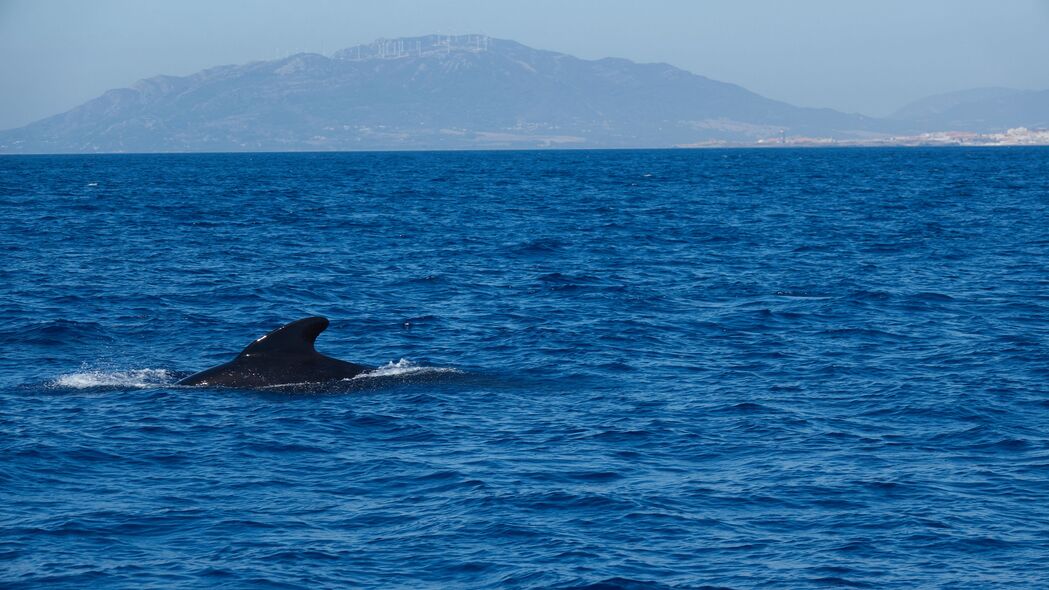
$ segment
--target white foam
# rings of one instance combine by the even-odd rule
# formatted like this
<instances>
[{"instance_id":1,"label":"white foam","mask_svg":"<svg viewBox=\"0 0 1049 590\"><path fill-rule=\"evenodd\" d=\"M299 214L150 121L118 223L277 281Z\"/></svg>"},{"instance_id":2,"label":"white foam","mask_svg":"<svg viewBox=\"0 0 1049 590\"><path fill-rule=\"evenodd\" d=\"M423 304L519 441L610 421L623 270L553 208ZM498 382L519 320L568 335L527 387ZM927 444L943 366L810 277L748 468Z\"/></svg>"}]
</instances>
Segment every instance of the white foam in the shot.
<instances>
[{"instance_id":1,"label":"white foam","mask_svg":"<svg viewBox=\"0 0 1049 590\"><path fill-rule=\"evenodd\" d=\"M114 371L94 370L61 375L48 384L53 387L58 387L80 389L103 387L143 388L171 385L175 380L171 372L164 369L152 369L148 368L122 371Z\"/></svg>"},{"instance_id":2,"label":"white foam","mask_svg":"<svg viewBox=\"0 0 1049 590\"><path fill-rule=\"evenodd\" d=\"M375 369L356 376L352 379L398 376L439 373L461 373L458 369L443 367L435 367L419 365L409 360L403 358L395 362L390 362Z\"/></svg>"}]
</instances>

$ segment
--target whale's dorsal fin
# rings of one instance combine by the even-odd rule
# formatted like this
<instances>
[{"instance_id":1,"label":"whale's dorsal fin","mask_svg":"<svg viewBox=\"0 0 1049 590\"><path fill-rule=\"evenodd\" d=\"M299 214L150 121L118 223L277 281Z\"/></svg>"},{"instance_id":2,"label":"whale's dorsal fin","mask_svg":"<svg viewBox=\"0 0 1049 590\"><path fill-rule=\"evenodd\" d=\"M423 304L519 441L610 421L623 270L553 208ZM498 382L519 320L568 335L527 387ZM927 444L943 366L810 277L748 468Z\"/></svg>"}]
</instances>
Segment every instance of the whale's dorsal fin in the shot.
<instances>
[{"instance_id":1,"label":"whale's dorsal fin","mask_svg":"<svg viewBox=\"0 0 1049 590\"><path fill-rule=\"evenodd\" d=\"M329 326L329 320L323 317L310 317L295 321L273 331L249 344L240 354L238 358L244 357L277 353L284 354L316 354L314 343L319 334Z\"/></svg>"}]
</instances>

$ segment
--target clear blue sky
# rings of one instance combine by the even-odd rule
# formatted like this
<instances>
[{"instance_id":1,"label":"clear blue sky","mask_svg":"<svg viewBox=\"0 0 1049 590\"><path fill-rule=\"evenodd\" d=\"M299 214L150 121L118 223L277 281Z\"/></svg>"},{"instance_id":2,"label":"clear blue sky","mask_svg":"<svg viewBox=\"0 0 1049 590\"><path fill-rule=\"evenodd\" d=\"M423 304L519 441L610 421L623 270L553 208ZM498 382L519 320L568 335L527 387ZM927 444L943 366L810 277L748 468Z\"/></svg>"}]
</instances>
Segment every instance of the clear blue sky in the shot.
<instances>
[{"instance_id":1,"label":"clear blue sky","mask_svg":"<svg viewBox=\"0 0 1049 590\"><path fill-rule=\"evenodd\" d=\"M0 129L17 126L70 108L111 88L126 86L155 74L187 75L209 66L271 58L299 51L328 52L377 38L439 33L481 33L590 59L613 56L646 62L664 62L801 106L823 106L875 115L887 114L907 102L929 94L981 86L1049 89L1049 0L519 0L378 1L288 0L0 0Z\"/></svg>"}]
</instances>

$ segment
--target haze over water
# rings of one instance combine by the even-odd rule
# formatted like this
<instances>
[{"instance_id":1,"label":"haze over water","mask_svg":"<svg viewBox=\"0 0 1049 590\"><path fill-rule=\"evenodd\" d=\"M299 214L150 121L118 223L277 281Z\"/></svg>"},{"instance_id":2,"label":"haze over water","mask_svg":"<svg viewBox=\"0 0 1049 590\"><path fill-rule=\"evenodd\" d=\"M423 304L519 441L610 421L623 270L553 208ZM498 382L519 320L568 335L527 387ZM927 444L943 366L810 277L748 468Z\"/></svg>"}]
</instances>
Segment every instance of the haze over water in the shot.
<instances>
[{"instance_id":1,"label":"haze over water","mask_svg":"<svg viewBox=\"0 0 1049 590\"><path fill-rule=\"evenodd\" d=\"M1049 151L1042 149L953 149L80 156L0 158L0 450L0 583L7 587L380 587L595 588L1040 587L1047 578L1049 459L1049 267ZM314 392L211 390L172 387L178 376L230 359L251 340L288 321L316 313L333 319L317 349L336 357L382 367L381 373Z\"/></svg>"}]
</instances>

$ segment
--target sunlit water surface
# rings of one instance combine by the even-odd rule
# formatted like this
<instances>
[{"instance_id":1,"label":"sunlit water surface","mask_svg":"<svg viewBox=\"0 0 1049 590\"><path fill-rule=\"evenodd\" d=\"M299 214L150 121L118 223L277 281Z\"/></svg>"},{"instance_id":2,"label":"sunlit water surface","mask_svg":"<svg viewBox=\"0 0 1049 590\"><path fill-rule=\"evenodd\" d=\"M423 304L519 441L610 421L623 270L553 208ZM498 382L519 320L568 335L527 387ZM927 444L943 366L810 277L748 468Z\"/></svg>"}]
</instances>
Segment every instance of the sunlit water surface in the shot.
<instances>
[{"instance_id":1,"label":"sunlit water surface","mask_svg":"<svg viewBox=\"0 0 1049 590\"><path fill-rule=\"evenodd\" d=\"M1046 587L1049 564L1049 149L833 150L0 157L0 584L6 587L245 588L425 587L542 588ZM258 335L307 314L332 318L317 347L324 353L379 368L366 376L319 389L250 391L174 387L179 376L228 360Z\"/></svg>"}]
</instances>

